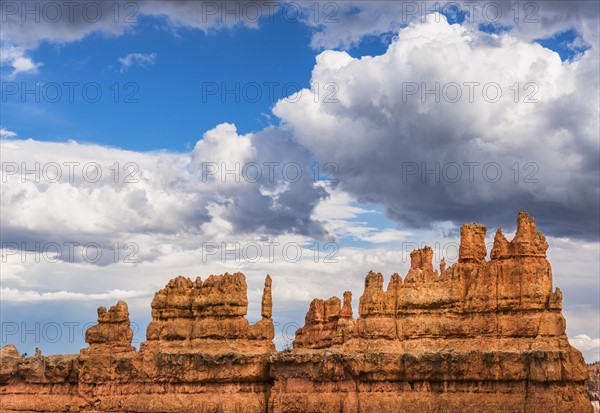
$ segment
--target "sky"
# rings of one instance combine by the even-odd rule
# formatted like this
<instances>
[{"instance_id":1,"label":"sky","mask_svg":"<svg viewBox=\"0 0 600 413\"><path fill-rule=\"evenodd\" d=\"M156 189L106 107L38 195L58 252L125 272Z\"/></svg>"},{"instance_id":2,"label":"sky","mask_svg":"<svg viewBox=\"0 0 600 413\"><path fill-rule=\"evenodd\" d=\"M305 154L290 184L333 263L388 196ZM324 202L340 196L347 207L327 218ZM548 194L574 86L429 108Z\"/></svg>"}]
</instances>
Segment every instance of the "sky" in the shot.
<instances>
[{"instance_id":1,"label":"sky","mask_svg":"<svg viewBox=\"0 0 600 413\"><path fill-rule=\"evenodd\" d=\"M137 345L144 340L153 294L177 274L192 277L241 271L247 275L250 321L260 320L260 298L266 273L272 275L277 348L289 345L312 300L353 291L355 311L367 271L407 274L411 249L431 244L436 268L442 257L455 263L461 224L476 221L488 226L488 246L498 225L509 235L514 234L517 211L528 210L548 239L555 286L562 290L568 337L589 362L600 359L600 290L599 7L597 1L369 2L264 2L144 1L17 2L1 0L0 33L1 112L0 119L2 269L1 286L2 345L13 342L22 352L75 353L85 346L82 334L96 320L96 307L127 300Z\"/></svg>"}]
</instances>

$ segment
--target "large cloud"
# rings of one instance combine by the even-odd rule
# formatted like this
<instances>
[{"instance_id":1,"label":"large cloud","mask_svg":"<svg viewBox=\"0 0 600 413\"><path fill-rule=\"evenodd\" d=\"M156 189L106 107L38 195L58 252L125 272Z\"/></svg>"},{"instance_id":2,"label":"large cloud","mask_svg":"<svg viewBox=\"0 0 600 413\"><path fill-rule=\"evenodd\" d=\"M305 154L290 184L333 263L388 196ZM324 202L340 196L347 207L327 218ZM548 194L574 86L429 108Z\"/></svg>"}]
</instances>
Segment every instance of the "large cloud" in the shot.
<instances>
[{"instance_id":1,"label":"large cloud","mask_svg":"<svg viewBox=\"0 0 600 413\"><path fill-rule=\"evenodd\" d=\"M313 208L328 193L316 184L309 170L311 159L310 154L293 142L285 132L270 128L252 135L238 135L234 125L222 124L204 135L191 153L141 153L73 142L61 143L41 142L30 140L5 140L1 141L3 158L1 194L3 242L25 243L32 246L34 242L96 242L105 246L137 236L173 237L206 235L212 221L217 218L233 232L239 234L250 233L268 236L274 234L298 234L319 239L327 235L319 222L311 219ZM278 150L284 142L288 143L285 150Z\"/></svg>"},{"instance_id":2,"label":"large cloud","mask_svg":"<svg viewBox=\"0 0 600 413\"><path fill-rule=\"evenodd\" d=\"M385 205L390 216L406 225L419 227L434 221L450 220L459 223L473 219L481 219L495 225L512 223L517 209L528 209L534 214L550 234L597 238L599 228L598 129L598 53L593 48L573 62L562 62L557 54L534 43L523 42L510 35L492 35L449 24L443 16L431 14L424 23L415 23L401 30L384 55L354 59L344 52L326 51L319 55L312 74L312 84L327 85L336 93L328 97L306 90L296 99L280 100L273 112L285 121L300 142L314 152L320 160L337 163L340 186L359 199ZM438 97L426 91L437 87Z\"/></svg>"}]
</instances>

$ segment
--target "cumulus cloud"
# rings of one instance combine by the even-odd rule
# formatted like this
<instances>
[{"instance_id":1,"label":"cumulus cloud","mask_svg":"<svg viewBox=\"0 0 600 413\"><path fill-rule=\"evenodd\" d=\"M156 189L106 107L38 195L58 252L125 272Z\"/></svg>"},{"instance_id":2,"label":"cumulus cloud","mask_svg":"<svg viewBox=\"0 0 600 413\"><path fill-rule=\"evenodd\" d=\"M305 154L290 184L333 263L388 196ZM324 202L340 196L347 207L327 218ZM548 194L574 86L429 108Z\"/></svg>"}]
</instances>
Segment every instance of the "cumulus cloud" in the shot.
<instances>
[{"instance_id":1,"label":"cumulus cloud","mask_svg":"<svg viewBox=\"0 0 600 413\"><path fill-rule=\"evenodd\" d=\"M121 65L120 69L121 73L125 72L132 66L139 66L143 68L146 68L155 64L157 53L150 53L146 54L142 53L130 53L123 57L120 57L118 60Z\"/></svg>"},{"instance_id":2,"label":"cumulus cloud","mask_svg":"<svg viewBox=\"0 0 600 413\"><path fill-rule=\"evenodd\" d=\"M600 190L598 179L598 53L590 50L574 62L562 62L557 54L536 44L524 42L511 35L491 35L448 23L444 16L431 14L424 23L417 22L401 30L384 55L373 57L353 58L343 51L325 51L319 55L312 73L312 84L335 86L335 94L326 99L314 90L302 90L297 99L280 100L273 110L301 143L315 153L318 159L337 163L339 186L357 199L384 205L390 217L408 227L422 227L434 221L452 221L458 224L472 219L486 220L493 225L511 225L519 208L531 211L548 233L596 239L600 226L597 213Z\"/></svg>"},{"instance_id":3,"label":"cumulus cloud","mask_svg":"<svg viewBox=\"0 0 600 413\"><path fill-rule=\"evenodd\" d=\"M318 221L324 222L328 232L334 234L341 239L350 239L367 243L378 244L401 241L414 234L407 231L403 231L393 228L378 228L369 224L370 219L375 218L381 213L374 209L368 209L362 206L354 199L349 194L327 182L318 183L325 188L329 194L328 198L323 200L318 204L313 213L313 218Z\"/></svg>"},{"instance_id":4,"label":"cumulus cloud","mask_svg":"<svg viewBox=\"0 0 600 413\"><path fill-rule=\"evenodd\" d=\"M105 35L120 35L137 23L139 13L135 11L137 7L134 3L125 1L118 1L111 3L92 1L83 1L76 4L70 4L63 2L55 2L31 1L15 2L3 0L0 5L2 13L2 24L0 31L3 41L28 49L35 49L43 40L55 43L66 43L79 40L92 33L101 33Z\"/></svg>"},{"instance_id":5,"label":"cumulus cloud","mask_svg":"<svg viewBox=\"0 0 600 413\"><path fill-rule=\"evenodd\" d=\"M84 0L76 3L35 1L30 0L16 2L1 0L2 22L0 30L3 41L28 49L34 49L43 41L54 43L67 43L80 40L92 34L107 36L120 36L135 29L142 17L149 16L166 19L166 23L173 28L182 27L197 29L206 32L222 29L230 29L238 26L257 27L260 19L269 17L277 8L275 2L253 2L249 5L238 1L143 0L134 2L127 0L116 0L112 2L100 2L92 0Z\"/></svg>"},{"instance_id":6,"label":"cumulus cloud","mask_svg":"<svg viewBox=\"0 0 600 413\"><path fill-rule=\"evenodd\" d=\"M277 224L277 210L250 207L247 212L253 214L249 223L239 224L236 205L258 197L254 195L231 199L231 194L245 192L243 178L222 181L218 173L211 174L203 183L202 170L211 172L215 160L229 159L242 165L257 159L256 134L239 135L233 125L222 124L207 133L191 152L186 154L156 153L143 154L75 143L45 146L36 141L7 141L2 148L3 157L8 152L12 161L24 162L15 152L19 145L37 161L52 159L59 164L78 158L77 178L87 162L95 161L107 167L133 159L140 165L140 172L134 175L140 182L116 184L109 168L107 181L97 186L79 178L59 184L48 182L27 188L36 175L27 175L23 184L20 174L5 176L14 190L1 193L3 203L9 193L14 206L2 205L3 241L19 240L32 247L36 241L43 245L58 241L65 256L68 249L61 241L96 242L107 246L102 251L103 265L84 259L81 247L74 248L77 259L57 258L52 253L4 249L2 260L2 305L11 322L31 324L18 308L26 302L33 314L40 310L48 319L60 324L75 321L72 313L64 310L66 303L88 303L86 313L78 315L93 321L95 305L113 305L117 299L128 299L133 322L139 327L138 341L143 341L152 294L176 275L192 277L240 271L248 276L249 320L260 320L260 300L265 274L273 275L274 312L277 345L281 348L293 338L293 331L301 326L310 300L316 297L326 298L348 290L353 291L355 312L366 274L370 270L381 271L388 281L394 271L404 275L408 272L410 251L425 244L433 247L435 267L444 256L450 264L456 259L458 234L447 227L409 233L393 228L374 227L369 221L379 221L381 212L361 205L347 193L322 182L317 184L332 197L320 198L310 214L310 221L322 223L323 229L346 241L337 244L315 243L305 234L278 231L291 223ZM555 285L565 292L564 306L569 335L573 337L583 331L591 337L597 336L598 314L596 290L598 279L597 244L549 237L549 258L553 265ZM115 253L114 241L135 243L137 250L134 261L125 260L130 249ZM145 196L132 196L131 191L140 183ZM194 216L193 211L203 205L198 199L205 199L206 211ZM64 192L54 193L53 185L66 185ZM206 186L206 190L189 185L194 180ZM47 152L66 154L62 157L48 158ZM29 225L16 219L21 213L28 219ZM363 242L362 246L348 245L347 240ZM300 191L296 196L296 203L307 196ZM574 342L586 355L586 360L594 356ZM86 345L81 340L73 345L75 350ZM65 342L54 351L65 352ZM43 214L43 205L54 213ZM40 208L37 214L31 211L38 203ZM51 289L47 284L50 273L52 277ZM77 213L83 207L86 214Z\"/></svg>"},{"instance_id":7,"label":"cumulus cloud","mask_svg":"<svg viewBox=\"0 0 600 413\"><path fill-rule=\"evenodd\" d=\"M585 359L589 363L596 361L600 361L600 338L593 339L585 334L579 334L574 337L569 339L570 343L577 348L583 353Z\"/></svg>"},{"instance_id":8,"label":"cumulus cloud","mask_svg":"<svg viewBox=\"0 0 600 413\"><path fill-rule=\"evenodd\" d=\"M179 28L190 28L207 32L238 27L258 28L261 19L270 19L280 6L277 2L262 1L247 3L240 1L201 1L173 0L165 1L145 0L140 3L140 12L147 15L164 16L167 20L168 25L175 30Z\"/></svg>"},{"instance_id":9,"label":"cumulus cloud","mask_svg":"<svg viewBox=\"0 0 600 413\"><path fill-rule=\"evenodd\" d=\"M143 0L134 2L119 0L110 3L87 0L72 4L54 2L49 5L41 1L10 2L2 0L3 25L0 30L4 40L29 49L34 48L43 40L59 43L75 41L94 33L111 36L119 36L134 28L143 16L165 18L168 26L191 28L206 32L240 26L257 27L261 22L272 21L274 13L280 13L291 25L300 22L315 28L311 44L316 48L348 48L359 43L363 38L393 32L431 12L440 11L452 16L465 15L467 24L476 26L482 23L490 23L509 27L525 40L545 37L575 27L581 30L588 42L595 41L599 8L597 3L584 0L566 3L562 1L526 2L515 5L512 0L497 0L492 2L440 1L399 2L379 1L350 1L315 4L309 1L257 2L247 3L236 1Z\"/></svg>"},{"instance_id":10,"label":"cumulus cloud","mask_svg":"<svg viewBox=\"0 0 600 413\"><path fill-rule=\"evenodd\" d=\"M293 142L286 132L268 129L255 134L239 136L234 125L224 124L206 133L191 153L142 153L74 142L60 143L19 140L2 141L3 162L1 196L3 237L4 241L31 245L34 241L96 243L106 249L117 240L128 240L131 236L149 234L166 238L207 234L213 219L224 223L235 233L256 233L268 235L288 233L320 238L328 236L320 223L311 218L312 211L321 198L327 197L326 191L315 184L312 175L308 173L311 161L310 154ZM282 141L289 143L285 150L281 150Z\"/></svg>"}]
</instances>

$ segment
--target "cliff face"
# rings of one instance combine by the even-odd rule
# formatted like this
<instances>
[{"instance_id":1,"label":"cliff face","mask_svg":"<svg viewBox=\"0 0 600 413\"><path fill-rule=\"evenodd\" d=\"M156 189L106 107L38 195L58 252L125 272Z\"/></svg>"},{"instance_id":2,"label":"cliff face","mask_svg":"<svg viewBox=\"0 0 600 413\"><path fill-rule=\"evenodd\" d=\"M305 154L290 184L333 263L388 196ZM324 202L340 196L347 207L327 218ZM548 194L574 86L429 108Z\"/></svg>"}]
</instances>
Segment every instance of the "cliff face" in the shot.
<instances>
[{"instance_id":1,"label":"cliff face","mask_svg":"<svg viewBox=\"0 0 600 413\"><path fill-rule=\"evenodd\" d=\"M262 300L262 320L251 326L245 318L247 307L246 281L242 274L211 276L204 281L177 277L156 293L152 303L152 321L139 351L132 347L127 304L120 302L109 310L98 308L98 324L87 331L86 340L90 345L78 355L21 357L13 345L0 350L0 405L2 411L259 412L525 412L588 413L592 411L585 384L588 374L580 352L570 346L565 333L565 321L561 313L561 290L553 290L551 269L546 257L547 242L527 213L519 213L516 237L510 243L498 229L490 256L492 261L486 261L485 227L475 224L462 226L458 263L448 268L443 261L438 272L432 265L433 252L429 247L411 252L411 268L404 278L394 273L385 289L383 274L371 272L366 277L357 320L352 317L352 293L324 300L312 300L303 327L297 331L293 351L275 353L273 341L271 278L267 275Z\"/></svg>"}]
</instances>

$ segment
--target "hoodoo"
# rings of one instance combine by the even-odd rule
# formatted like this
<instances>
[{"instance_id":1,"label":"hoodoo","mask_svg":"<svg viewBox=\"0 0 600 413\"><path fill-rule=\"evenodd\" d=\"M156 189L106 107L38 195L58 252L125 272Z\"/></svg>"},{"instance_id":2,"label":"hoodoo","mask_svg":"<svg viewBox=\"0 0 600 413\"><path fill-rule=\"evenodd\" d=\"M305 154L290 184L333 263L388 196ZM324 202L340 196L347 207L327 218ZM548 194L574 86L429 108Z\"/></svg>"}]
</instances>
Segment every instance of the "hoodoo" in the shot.
<instances>
[{"instance_id":1,"label":"hoodoo","mask_svg":"<svg viewBox=\"0 0 600 413\"><path fill-rule=\"evenodd\" d=\"M446 412L467 413L592 413L587 391L588 372L581 353L568 343L561 308L563 294L552 286L552 270L546 256L548 244L527 212L518 214L516 235L510 242L498 228L488 262L484 226L473 224L462 226L458 262L448 268L443 260L439 272L432 267L433 250L427 247L411 252L411 269L405 277L393 274L385 288L383 274L372 272L367 274L356 320L353 316L350 291L339 297L311 301L304 326L297 331L292 351L275 352L273 337L271 277L266 277L262 301L262 319L252 326L245 317L248 305L245 276L241 273L210 276L206 280L177 277L156 293L152 303L152 321L139 351L131 346L132 334L127 306L122 300L108 310L104 307L98 308L98 323L85 333L89 346L76 355L21 357L13 344L0 349L0 410L4 412L42 411L167 412L326 412L367 413L393 412L420 413Z\"/></svg>"}]
</instances>

